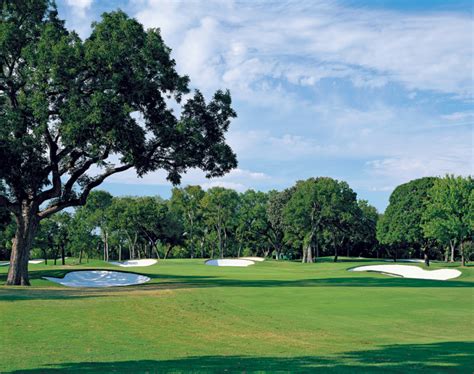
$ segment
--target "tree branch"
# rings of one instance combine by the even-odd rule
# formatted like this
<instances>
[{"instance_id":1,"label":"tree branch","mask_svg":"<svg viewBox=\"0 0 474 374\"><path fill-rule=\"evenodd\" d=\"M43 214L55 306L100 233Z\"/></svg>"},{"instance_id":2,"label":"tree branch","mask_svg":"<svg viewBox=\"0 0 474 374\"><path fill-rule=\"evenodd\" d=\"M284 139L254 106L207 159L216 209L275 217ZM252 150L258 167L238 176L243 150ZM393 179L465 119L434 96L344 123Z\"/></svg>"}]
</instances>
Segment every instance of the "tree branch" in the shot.
<instances>
[{"instance_id":1,"label":"tree branch","mask_svg":"<svg viewBox=\"0 0 474 374\"><path fill-rule=\"evenodd\" d=\"M90 159L86 161L80 166L73 171L69 180L65 184L64 190L63 192L63 196L67 196L72 190L74 185L79 178L94 164L101 160L107 159L110 150L108 147L101 156L97 156Z\"/></svg>"},{"instance_id":2,"label":"tree branch","mask_svg":"<svg viewBox=\"0 0 474 374\"><path fill-rule=\"evenodd\" d=\"M52 174L52 186L51 188L40 193L37 198L40 204L47 200L55 197L59 197L61 193L61 180L59 171L58 167L57 152L58 148L57 143L54 142L48 130L46 130L46 138L49 146L50 152L50 166Z\"/></svg>"},{"instance_id":3,"label":"tree branch","mask_svg":"<svg viewBox=\"0 0 474 374\"><path fill-rule=\"evenodd\" d=\"M68 207L85 205L88 196L91 190L99 185L108 177L114 174L130 169L134 164L126 164L121 166L109 169L102 174L96 177L90 182L85 186L81 194L78 198L63 200L58 201L57 203L46 208L38 213L38 217L41 219L48 217L51 215Z\"/></svg>"}]
</instances>

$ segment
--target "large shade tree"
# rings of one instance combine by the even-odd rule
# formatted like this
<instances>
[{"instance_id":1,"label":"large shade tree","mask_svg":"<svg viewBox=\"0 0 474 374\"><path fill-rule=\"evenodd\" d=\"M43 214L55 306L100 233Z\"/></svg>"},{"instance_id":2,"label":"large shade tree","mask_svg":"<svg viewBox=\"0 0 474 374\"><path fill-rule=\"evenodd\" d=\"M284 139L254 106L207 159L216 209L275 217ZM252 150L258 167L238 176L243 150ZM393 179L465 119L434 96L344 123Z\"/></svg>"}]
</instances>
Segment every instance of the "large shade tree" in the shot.
<instances>
[{"instance_id":1,"label":"large shade tree","mask_svg":"<svg viewBox=\"0 0 474 374\"><path fill-rule=\"evenodd\" d=\"M389 204L384 214L379 221L377 227L377 239L383 244L388 245L395 261L401 250L410 246L423 252L426 264L429 265L429 260L428 251L430 247L430 243L423 233L422 220L426 205L429 199L428 193L437 179L433 177L423 177L398 186L392 193L389 199Z\"/></svg>"},{"instance_id":2,"label":"large shade tree","mask_svg":"<svg viewBox=\"0 0 474 374\"><path fill-rule=\"evenodd\" d=\"M295 189L283 210L283 217L285 224L287 238L295 244L302 247L302 262L313 262L313 255L318 256L318 244L325 229L332 235L345 235L347 228L345 222L357 207L356 195L346 182L338 181L328 177L319 177L297 182ZM337 260L337 249L335 245L335 260Z\"/></svg>"},{"instance_id":3,"label":"large shade tree","mask_svg":"<svg viewBox=\"0 0 474 374\"><path fill-rule=\"evenodd\" d=\"M90 191L111 175L134 168L140 176L157 169L166 169L170 181L177 184L187 168L201 168L208 177L220 176L236 166L236 157L223 138L234 115L229 92L217 91L209 103L198 90L190 94L188 77L179 75L175 69L175 63L157 28L145 30L141 24L120 11L103 14L102 19L93 25L91 35L84 41L74 32L67 30L59 18L54 4L49 0L0 1L0 161L0 180L6 185L6 192L0 195L0 205L14 214L16 229L7 281L7 285L28 285L28 259L31 246L41 220L65 208L84 204ZM179 117L174 113L166 100L172 100L181 106Z\"/></svg>"},{"instance_id":4,"label":"large shade tree","mask_svg":"<svg viewBox=\"0 0 474 374\"><path fill-rule=\"evenodd\" d=\"M423 220L422 228L426 237L435 239L442 243L448 242L451 246L452 250L452 254L451 258L454 259L454 245L458 242L460 251L462 264L464 266L466 261L465 246L465 242L472 242L474 235L474 179L471 177L464 178L460 176L446 176L435 181L434 185L428 192L429 198L422 216Z\"/></svg>"}]
</instances>

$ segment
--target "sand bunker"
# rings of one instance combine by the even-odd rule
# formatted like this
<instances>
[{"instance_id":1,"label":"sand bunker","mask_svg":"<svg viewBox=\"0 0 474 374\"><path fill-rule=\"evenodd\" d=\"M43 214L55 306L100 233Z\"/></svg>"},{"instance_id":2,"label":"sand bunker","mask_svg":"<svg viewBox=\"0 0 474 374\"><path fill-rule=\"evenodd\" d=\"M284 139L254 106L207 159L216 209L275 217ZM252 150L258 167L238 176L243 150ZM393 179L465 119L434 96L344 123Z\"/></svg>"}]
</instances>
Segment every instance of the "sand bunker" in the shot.
<instances>
[{"instance_id":1,"label":"sand bunker","mask_svg":"<svg viewBox=\"0 0 474 374\"><path fill-rule=\"evenodd\" d=\"M28 263L31 264L39 264L45 261L43 260L45 259L36 259L32 260L29 260Z\"/></svg>"},{"instance_id":2,"label":"sand bunker","mask_svg":"<svg viewBox=\"0 0 474 374\"><path fill-rule=\"evenodd\" d=\"M67 273L64 278L44 277L42 278L44 279L70 287L104 287L127 286L141 284L148 282L151 278L141 275L132 273L98 270L92 271L76 271Z\"/></svg>"},{"instance_id":3,"label":"sand bunker","mask_svg":"<svg viewBox=\"0 0 474 374\"><path fill-rule=\"evenodd\" d=\"M110 264L116 265L122 267L140 267L149 266L153 265L157 263L157 259L142 259L138 260L131 260L120 262L110 262Z\"/></svg>"},{"instance_id":4,"label":"sand bunker","mask_svg":"<svg viewBox=\"0 0 474 374\"><path fill-rule=\"evenodd\" d=\"M38 259L36 260L29 260L28 263L31 264L39 264L45 261L42 259ZM0 266L9 266L10 262L0 262Z\"/></svg>"},{"instance_id":5,"label":"sand bunker","mask_svg":"<svg viewBox=\"0 0 474 374\"><path fill-rule=\"evenodd\" d=\"M378 272L393 276L399 276L405 278L421 279L440 280L446 280L458 277L461 275L461 271L454 269L448 269L426 270L416 266L404 265L371 265L367 266L363 266L351 269L349 271L361 271Z\"/></svg>"},{"instance_id":6,"label":"sand bunker","mask_svg":"<svg viewBox=\"0 0 474 374\"><path fill-rule=\"evenodd\" d=\"M261 262L265 261L265 258L259 257L240 257L239 259L252 261Z\"/></svg>"},{"instance_id":7,"label":"sand bunker","mask_svg":"<svg viewBox=\"0 0 474 374\"><path fill-rule=\"evenodd\" d=\"M45 262L45 260L43 259L36 259L32 260L29 260L28 263L31 264L39 264ZM9 262L0 262L0 266L6 266L10 264ZM49 259L49 261L54 262L54 259ZM59 261L62 259L60 258L55 259L58 261ZM65 257L65 259L68 259L68 257Z\"/></svg>"},{"instance_id":8,"label":"sand bunker","mask_svg":"<svg viewBox=\"0 0 474 374\"><path fill-rule=\"evenodd\" d=\"M218 266L239 267L245 267L256 264L252 261L243 259L218 259L216 260L210 260L206 261L205 265Z\"/></svg>"}]
</instances>

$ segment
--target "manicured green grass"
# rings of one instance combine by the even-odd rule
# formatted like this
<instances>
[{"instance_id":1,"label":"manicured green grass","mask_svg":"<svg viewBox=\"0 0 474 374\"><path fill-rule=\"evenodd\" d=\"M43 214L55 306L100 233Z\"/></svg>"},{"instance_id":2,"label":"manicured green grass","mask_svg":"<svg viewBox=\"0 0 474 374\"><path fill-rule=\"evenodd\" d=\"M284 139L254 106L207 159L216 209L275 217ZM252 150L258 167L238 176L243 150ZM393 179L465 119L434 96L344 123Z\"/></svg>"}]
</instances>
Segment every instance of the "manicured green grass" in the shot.
<instances>
[{"instance_id":1,"label":"manicured green grass","mask_svg":"<svg viewBox=\"0 0 474 374\"><path fill-rule=\"evenodd\" d=\"M106 289L70 289L41 279L42 276L60 276L74 269L99 268L123 269L98 261L73 266L74 259L70 259L67 266L31 265L32 287L27 289L0 287L0 372L62 372L66 371L105 372L196 372L370 372L472 372L474 368L474 268L461 268L463 276L449 281L414 280L389 277L374 273L354 273L346 270L364 262L347 259L335 264L328 260L315 264L269 261L245 268L228 268L205 266L202 260L167 260L151 267L125 269L150 276L153 282L140 286ZM0 282L5 280L7 267L1 267ZM446 267L444 263L434 263L431 268Z\"/></svg>"}]
</instances>

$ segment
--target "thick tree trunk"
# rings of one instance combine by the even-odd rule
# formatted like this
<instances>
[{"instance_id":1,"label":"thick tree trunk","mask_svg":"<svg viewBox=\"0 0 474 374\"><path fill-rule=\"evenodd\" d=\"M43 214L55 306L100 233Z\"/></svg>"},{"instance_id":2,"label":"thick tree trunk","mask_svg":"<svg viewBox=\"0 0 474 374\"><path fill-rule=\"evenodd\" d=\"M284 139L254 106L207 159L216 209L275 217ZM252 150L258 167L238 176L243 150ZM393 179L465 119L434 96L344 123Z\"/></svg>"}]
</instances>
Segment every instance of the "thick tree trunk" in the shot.
<instances>
[{"instance_id":1,"label":"thick tree trunk","mask_svg":"<svg viewBox=\"0 0 474 374\"><path fill-rule=\"evenodd\" d=\"M306 261L309 263L313 263L313 259L312 246L310 243L307 248L307 256Z\"/></svg>"},{"instance_id":2,"label":"thick tree trunk","mask_svg":"<svg viewBox=\"0 0 474 374\"><path fill-rule=\"evenodd\" d=\"M224 253L228 253L227 248L227 231L224 227L223 233L224 232L223 250L223 254L221 258L223 258L224 254Z\"/></svg>"},{"instance_id":3,"label":"thick tree trunk","mask_svg":"<svg viewBox=\"0 0 474 374\"><path fill-rule=\"evenodd\" d=\"M161 259L158 249L157 245L157 241L153 241L152 243L152 247L154 250L156 254L157 258L157 259Z\"/></svg>"},{"instance_id":4,"label":"thick tree trunk","mask_svg":"<svg viewBox=\"0 0 474 374\"><path fill-rule=\"evenodd\" d=\"M454 262L455 248L454 242L452 241L449 242L449 243L451 250L450 262Z\"/></svg>"},{"instance_id":5,"label":"thick tree trunk","mask_svg":"<svg viewBox=\"0 0 474 374\"><path fill-rule=\"evenodd\" d=\"M83 251L81 248L79 256L79 264L83 263L82 262Z\"/></svg>"},{"instance_id":6,"label":"thick tree trunk","mask_svg":"<svg viewBox=\"0 0 474 374\"><path fill-rule=\"evenodd\" d=\"M216 230L218 231L219 250L219 255L221 259L224 258L223 250L222 235L221 231L220 229Z\"/></svg>"},{"instance_id":7,"label":"thick tree trunk","mask_svg":"<svg viewBox=\"0 0 474 374\"><path fill-rule=\"evenodd\" d=\"M167 250L165 254L164 259L168 259L167 258L172 249L172 247L173 246L169 245L167 246Z\"/></svg>"},{"instance_id":8,"label":"thick tree trunk","mask_svg":"<svg viewBox=\"0 0 474 374\"><path fill-rule=\"evenodd\" d=\"M43 249L43 255L45 263L46 266L48 263L47 253L46 249Z\"/></svg>"},{"instance_id":9,"label":"thick tree trunk","mask_svg":"<svg viewBox=\"0 0 474 374\"><path fill-rule=\"evenodd\" d=\"M23 208L20 214L15 217L17 225L15 236L13 240L12 250L10 260L10 265L6 283L6 285L21 285L26 286L30 285L28 274L28 263L30 251L38 228L39 221L34 210L29 206L28 206Z\"/></svg>"},{"instance_id":10,"label":"thick tree trunk","mask_svg":"<svg viewBox=\"0 0 474 374\"><path fill-rule=\"evenodd\" d=\"M193 224L193 220L190 216L190 257L193 258L194 258L194 239Z\"/></svg>"},{"instance_id":11,"label":"thick tree trunk","mask_svg":"<svg viewBox=\"0 0 474 374\"><path fill-rule=\"evenodd\" d=\"M63 245L61 245L61 256L62 264L64 267L65 263L65 246Z\"/></svg>"},{"instance_id":12,"label":"thick tree trunk","mask_svg":"<svg viewBox=\"0 0 474 374\"><path fill-rule=\"evenodd\" d=\"M428 252L426 249L424 252L424 261L426 266L430 266L430 262Z\"/></svg>"},{"instance_id":13,"label":"thick tree trunk","mask_svg":"<svg viewBox=\"0 0 474 374\"><path fill-rule=\"evenodd\" d=\"M104 261L107 262L109 261L109 240L107 231L105 231L104 234Z\"/></svg>"},{"instance_id":14,"label":"thick tree trunk","mask_svg":"<svg viewBox=\"0 0 474 374\"><path fill-rule=\"evenodd\" d=\"M302 263L306 263L307 253L306 249L303 246L302 251Z\"/></svg>"},{"instance_id":15,"label":"thick tree trunk","mask_svg":"<svg viewBox=\"0 0 474 374\"><path fill-rule=\"evenodd\" d=\"M463 267L466 265L464 250L463 243L461 240L460 245L461 259L461 263Z\"/></svg>"}]
</instances>

